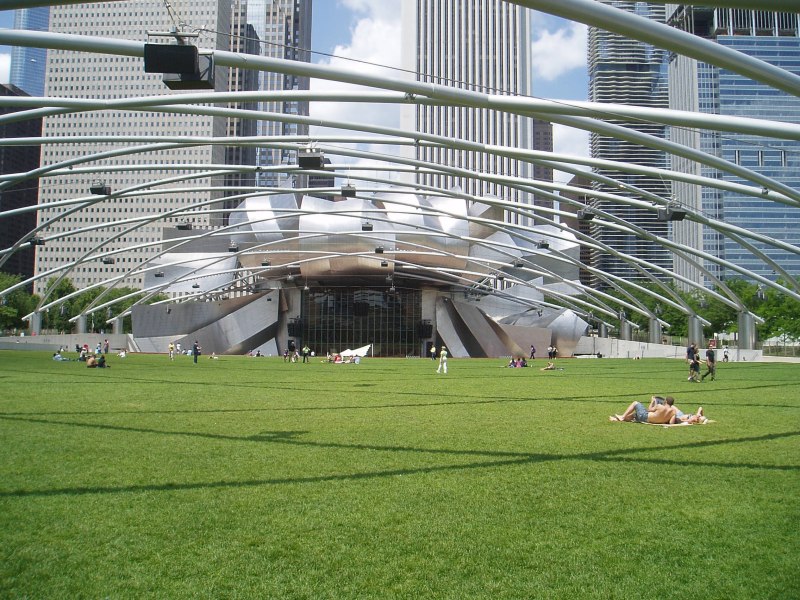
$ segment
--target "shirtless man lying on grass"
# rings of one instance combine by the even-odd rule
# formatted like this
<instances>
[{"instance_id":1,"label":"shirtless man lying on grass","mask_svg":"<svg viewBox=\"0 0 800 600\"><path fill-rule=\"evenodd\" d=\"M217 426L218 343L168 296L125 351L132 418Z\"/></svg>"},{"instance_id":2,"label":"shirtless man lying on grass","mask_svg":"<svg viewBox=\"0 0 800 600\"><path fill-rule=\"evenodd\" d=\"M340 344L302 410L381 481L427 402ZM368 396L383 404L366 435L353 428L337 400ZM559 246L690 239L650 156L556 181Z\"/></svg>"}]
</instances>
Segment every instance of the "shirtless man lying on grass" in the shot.
<instances>
[{"instance_id":1,"label":"shirtless man lying on grass","mask_svg":"<svg viewBox=\"0 0 800 600\"><path fill-rule=\"evenodd\" d=\"M625 411L622 415L615 414L609 417L609 420L613 422L635 422L659 424L674 424L679 422L676 408L670 403L660 403L656 402L654 397L649 406L645 407L642 403L637 401L632 403Z\"/></svg>"},{"instance_id":2,"label":"shirtless man lying on grass","mask_svg":"<svg viewBox=\"0 0 800 600\"><path fill-rule=\"evenodd\" d=\"M685 414L674 406L674 399L668 395L665 399L659 396L652 396L650 404L646 408L639 402L632 403L622 415L613 415L608 418L613 422L638 422L668 425L677 425L701 423L705 423L709 421L704 415L703 408L699 407L695 414Z\"/></svg>"}]
</instances>

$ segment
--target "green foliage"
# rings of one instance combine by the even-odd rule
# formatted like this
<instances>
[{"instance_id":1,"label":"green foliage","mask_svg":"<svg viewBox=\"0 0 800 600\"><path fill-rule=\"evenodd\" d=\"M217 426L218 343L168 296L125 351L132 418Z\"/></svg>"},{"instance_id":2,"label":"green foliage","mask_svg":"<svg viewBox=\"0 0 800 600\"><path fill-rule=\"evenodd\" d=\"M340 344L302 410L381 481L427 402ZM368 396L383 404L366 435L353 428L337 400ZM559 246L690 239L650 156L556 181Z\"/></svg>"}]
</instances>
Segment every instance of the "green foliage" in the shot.
<instances>
[{"instance_id":1,"label":"green foliage","mask_svg":"<svg viewBox=\"0 0 800 600\"><path fill-rule=\"evenodd\" d=\"M766 320L758 329L760 339L783 335L796 339L800 338L800 302L770 288L761 287L753 282L740 279L730 279L725 281L725 285L755 314ZM738 310L722 302L710 294L696 291L686 292L678 290L674 285L670 285L671 289L699 315L711 323L704 328L704 336L709 337L721 332L736 332L738 328ZM665 292L654 284L644 282L641 286L653 292L656 296L649 295L631 286L623 286L624 291L638 300L652 311L656 311L664 321L670 323L669 334L676 336L687 336L688 324L685 313L660 301ZM628 320L647 330L649 326L648 317L631 311L626 311ZM624 294L614 290L605 290L610 294L618 298L624 298ZM714 290L724 297L728 294L718 287Z\"/></svg>"},{"instance_id":2,"label":"green foliage","mask_svg":"<svg viewBox=\"0 0 800 600\"><path fill-rule=\"evenodd\" d=\"M81 312L107 288L100 287L87 290L46 311L42 318L42 328L46 330L69 333L75 328L70 319ZM9 331L16 329L28 329L28 324L20 318L33 312L40 300L38 296L30 294L27 290L21 289L9 294L4 305L0 305L0 330ZM110 306L108 310L89 318L87 328L94 332L108 329L107 320L129 309L139 296L134 295ZM57 278L50 278L45 286L48 291L47 304L73 293L77 290L69 279L63 279L56 284ZM112 289L103 298L104 303L138 292L135 288L121 287ZM20 282L20 277L0 272L0 291ZM124 320L124 331L130 333L131 329L130 316ZM165 299L164 294L150 301Z\"/></svg>"},{"instance_id":3,"label":"green foliage","mask_svg":"<svg viewBox=\"0 0 800 600\"><path fill-rule=\"evenodd\" d=\"M10 332L14 330L26 328L26 323L21 318L30 313L34 307L33 297L24 289L18 289L8 294L5 298L4 303L0 305L0 331ZM0 272L0 290L4 290L13 286L22 281L20 276Z\"/></svg>"},{"instance_id":4,"label":"green foliage","mask_svg":"<svg viewBox=\"0 0 800 600\"><path fill-rule=\"evenodd\" d=\"M68 301L63 304L48 311L45 315L43 322L43 327L47 330L51 330L68 333L72 331L73 325L68 321L71 315L70 308L70 304ZM56 284L57 278L52 278L47 281L46 287L49 291L53 287L51 294L48 297L48 303L54 300L59 299L76 291L75 287L69 279L63 279Z\"/></svg>"},{"instance_id":5,"label":"green foliage","mask_svg":"<svg viewBox=\"0 0 800 600\"><path fill-rule=\"evenodd\" d=\"M767 339L774 336L785 336L791 339L800 339L800 302L783 294L779 293L769 287L763 291L763 299L759 308L759 315L766 320L760 331L761 339Z\"/></svg>"},{"instance_id":6,"label":"green foliage","mask_svg":"<svg viewBox=\"0 0 800 600\"><path fill-rule=\"evenodd\" d=\"M687 332L687 319L681 310L670 305L662 300L666 297L674 301L663 289L654 283L646 282L638 284L650 292L645 292L632 286L621 285L625 293L635 298L643 305L653 312L670 325L668 333L675 336L685 336ZM650 326L649 318L636 312L625 309L627 319L643 330L647 330ZM668 284L669 289L675 294L687 301L691 300L687 294L680 292L673 284ZM610 294L618 298L624 299L624 294L615 290L605 290Z\"/></svg>"},{"instance_id":7,"label":"green foliage","mask_svg":"<svg viewBox=\"0 0 800 600\"><path fill-rule=\"evenodd\" d=\"M433 360L365 359L360 365L288 364L277 358L222 357L218 360L133 354L124 360L110 357L111 370L91 370L77 362L55 363L46 352L0 352L0 441L0 597L17 598L588 598L680 598L707 599L795 598L800 596L799 477L800 384L795 365L743 363L720 364L716 382L687 383L683 360L558 360L564 371L503 368L504 361L450 359L448 376L436 375ZM672 428L609 422L607 416L655 393L674 395L684 411L702 404L714 424Z\"/></svg>"}]
</instances>

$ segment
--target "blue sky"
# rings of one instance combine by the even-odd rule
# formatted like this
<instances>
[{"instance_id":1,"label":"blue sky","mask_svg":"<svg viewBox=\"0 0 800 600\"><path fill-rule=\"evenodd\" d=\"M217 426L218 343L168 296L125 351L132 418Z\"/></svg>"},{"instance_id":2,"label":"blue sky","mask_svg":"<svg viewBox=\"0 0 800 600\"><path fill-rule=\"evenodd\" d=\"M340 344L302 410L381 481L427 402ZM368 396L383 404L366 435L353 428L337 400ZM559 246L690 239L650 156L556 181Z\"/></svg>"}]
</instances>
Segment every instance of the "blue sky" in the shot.
<instances>
[{"instance_id":1,"label":"blue sky","mask_svg":"<svg viewBox=\"0 0 800 600\"><path fill-rule=\"evenodd\" d=\"M379 65L400 65L398 44L385 43L399 35L398 4L384 0L316 0L313 5L312 48L318 52L338 55L340 59L318 55L314 60L318 62L347 65L346 58L355 58ZM571 100L585 100L587 96L586 53L586 27L541 13L532 13L532 60L533 94L537 97ZM555 152L588 155L588 137L585 133L557 126L554 132ZM365 116L363 104L359 108L329 105L318 109L328 117L348 120L348 110L352 119L354 110L361 112L354 118L389 119L388 124L397 119L387 112L385 107L377 107ZM0 82L8 82L9 48L0 46ZM13 27L13 12L0 10L0 29ZM330 89L336 85L322 82L311 85L323 89Z\"/></svg>"},{"instance_id":2,"label":"blue sky","mask_svg":"<svg viewBox=\"0 0 800 600\"><path fill-rule=\"evenodd\" d=\"M352 58L378 65L400 65L399 46L385 41L399 38L399 24L397 3L384 0L317 0L314 5L313 50L336 54L337 58L316 57L314 61L352 67L345 59ZM586 27L535 11L532 15L532 66L533 96L566 100L586 100L588 84L586 70ZM347 121L366 121L397 127L397 110L386 106L353 105L328 103L312 106L312 112L316 117ZM554 130L554 151L588 157L588 133L555 125ZM321 90L342 89L341 84L314 81L311 88ZM572 176L556 174L556 180L564 182ZM369 71L371 66L360 63L358 69Z\"/></svg>"},{"instance_id":3,"label":"blue sky","mask_svg":"<svg viewBox=\"0 0 800 600\"><path fill-rule=\"evenodd\" d=\"M0 46L0 82L5 83L8 81L9 56L10 49L5 46ZM9 28L13 27L13 11L0 11L0 28Z\"/></svg>"},{"instance_id":4,"label":"blue sky","mask_svg":"<svg viewBox=\"0 0 800 600\"><path fill-rule=\"evenodd\" d=\"M585 35L576 34L583 27L543 13L534 12L532 18L532 31L534 94L541 97L582 100L586 100L588 84L585 67ZM387 15L380 8L383 0L316 0L313 10L313 46L316 51L332 53L337 46L352 47L354 34L360 23L388 18L397 21L396 7Z\"/></svg>"},{"instance_id":5,"label":"blue sky","mask_svg":"<svg viewBox=\"0 0 800 600\"><path fill-rule=\"evenodd\" d=\"M585 67L585 40L575 38L572 25L566 21L540 13L534 13L533 19L534 77L534 92L536 96L565 99L585 99L587 86ZM354 34L361 23L396 17L396 7L392 11L380 10L381 5L392 5L384 0L316 0L313 9L313 48L319 52L332 53L337 46L352 47ZM10 28L13 24L13 12L0 10L0 28ZM0 64L0 79L7 80L7 63L3 60ZM8 54L8 48L0 45L0 54ZM568 52L571 56L565 57Z\"/></svg>"}]
</instances>

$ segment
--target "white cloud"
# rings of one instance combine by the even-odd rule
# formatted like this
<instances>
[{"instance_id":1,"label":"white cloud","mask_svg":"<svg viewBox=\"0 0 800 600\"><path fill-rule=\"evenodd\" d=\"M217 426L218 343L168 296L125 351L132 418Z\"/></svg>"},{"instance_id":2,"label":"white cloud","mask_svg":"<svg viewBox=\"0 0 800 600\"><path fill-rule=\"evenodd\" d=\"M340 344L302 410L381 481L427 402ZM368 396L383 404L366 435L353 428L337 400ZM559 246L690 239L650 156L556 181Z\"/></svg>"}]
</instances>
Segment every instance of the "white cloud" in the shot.
<instances>
[{"instance_id":1,"label":"white cloud","mask_svg":"<svg viewBox=\"0 0 800 600\"><path fill-rule=\"evenodd\" d=\"M555 153L574 155L582 157L590 157L589 140L589 132L558 124L553 124L553 144ZM574 176L571 173L558 172L554 172L554 181L561 183L565 183ZM582 170L590 170L590 167L576 166Z\"/></svg>"},{"instance_id":2,"label":"white cloud","mask_svg":"<svg viewBox=\"0 0 800 600\"><path fill-rule=\"evenodd\" d=\"M0 53L0 83L5 83L9 82L10 64L11 55L7 53Z\"/></svg>"},{"instance_id":3,"label":"white cloud","mask_svg":"<svg viewBox=\"0 0 800 600\"><path fill-rule=\"evenodd\" d=\"M389 21L396 20L399 10L397 2L386 2L386 0L341 0L341 4L345 7L356 13L366 14L372 19L383 21Z\"/></svg>"},{"instance_id":4,"label":"white cloud","mask_svg":"<svg viewBox=\"0 0 800 600\"><path fill-rule=\"evenodd\" d=\"M531 42L533 74L549 82L572 70L586 67L587 28L584 24L572 22L564 22L564 26L552 31L543 28L540 35Z\"/></svg>"},{"instance_id":5,"label":"white cloud","mask_svg":"<svg viewBox=\"0 0 800 600\"><path fill-rule=\"evenodd\" d=\"M401 33L399 20L380 19L370 16L358 20L352 29L349 43L337 46L333 52L334 56L324 60L319 64L327 65L352 71L360 75L377 75L399 77L398 72L389 70L384 67L399 67L401 63L400 43L386 43L386 40L399 40ZM361 122L378 123L394 126L398 124L398 109L391 105L374 105L362 103L317 103L311 108L314 117ZM349 84L333 81L316 79L311 82L311 89L315 91L342 91L360 89Z\"/></svg>"},{"instance_id":6,"label":"white cloud","mask_svg":"<svg viewBox=\"0 0 800 600\"><path fill-rule=\"evenodd\" d=\"M336 47L333 52L334 56L321 60L320 64L351 70L360 74L377 74L398 78L406 76L398 71L390 71L380 66L397 67L401 65L401 50L399 42L387 43L400 39L401 31L398 3L381 0L340 0L340 4L350 10L355 18L349 33L349 41ZM573 69L586 68L586 27L561 19L550 18L546 14L535 30L544 32L532 44L535 70L544 78L552 79ZM399 128L399 107L389 104L331 102L311 104L311 115L316 118ZM568 127L554 125L554 151L589 157L588 133ZM340 91L362 89L345 83L315 79L310 83L313 91ZM376 154L397 153L395 148L371 145L368 150ZM336 133L329 128L312 127L311 134L323 135ZM366 167L372 162L368 159L341 160ZM566 182L572 175L555 172L556 181ZM344 135L358 135L358 132L343 132ZM357 63L347 59L362 61Z\"/></svg>"},{"instance_id":7,"label":"white cloud","mask_svg":"<svg viewBox=\"0 0 800 600\"><path fill-rule=\"evenodd\" d=\"M385 3L374 0L345 0L341 2L352 10L363 13L363 17L357 19L351 29L349 42L337 46L333 51L333 56L322 60L319 64L345 69L361 75L378 75L395 78L402 77L398 71L386 68L401 66L401 49L399 43L387 43L387 40L400 40L401 26L396 14L391 15ZM358 123L374 126L399 127L400 117L399 105L392 104L375 104L359 102L318 102L311 105L311 116L320 119ZM315 79L311 81L311 90L320 92L365 90L372 92L377 90L334 81ZM366 135L356 131L339 131L324 127L311 127L311 135L332 135L338 133L345 135ZM395 147L370 147L360 146L360 149L380 154L398 153ZM371 162L364 159L342 160L365 166Z\"/></svg>"}]
</instances>

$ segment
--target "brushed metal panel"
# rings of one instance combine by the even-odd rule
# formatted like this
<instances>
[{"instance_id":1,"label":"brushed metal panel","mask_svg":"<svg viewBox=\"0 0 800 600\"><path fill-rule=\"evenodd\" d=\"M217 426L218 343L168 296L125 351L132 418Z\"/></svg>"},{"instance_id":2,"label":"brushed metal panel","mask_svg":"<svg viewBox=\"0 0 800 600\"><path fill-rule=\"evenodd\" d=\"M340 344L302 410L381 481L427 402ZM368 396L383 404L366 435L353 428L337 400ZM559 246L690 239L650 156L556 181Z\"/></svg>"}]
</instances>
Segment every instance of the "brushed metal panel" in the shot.
<instances>
[{"instance_id":1,"label":"brushed metal panel","mask_svg":"<svg viewBox=\"0 0 800 600\"><path fill-rule=\"evenodd\" d=\"M298 248L303 262L301 272L303 276L312 277L328 275L378 275L382 273L381 258L390 259L395 245L395 236L393 232L379 231L369 235L362 235L362 222L369 219L369 210L375 208L371 202L357 198L353 198L337 202L307 196L303 198L302 208L311 214L303 214L300 219L300 235ZM377 247L384 247L384 255L378 255L374 252ZM368 256L359 256L360 252Z\"/></svg>"},{"instance_id":2,"label":"brushed metal panel","mask_svg":"<svg viewBox=\"0 0 800 600\"><path fill-rule=\"evenodd\" d=\"M236 267L236 257L225 254L191 253L166 253L150 264L158 269L149 271L145 274L144 283L146 288L161 286L170 281L187 276L187 280L171 283L162 290L167 293L194 293L205 290L222 289L234 282L235 274L231 272L224 273ZM164 272L164 277L155 277L156 271ZM195 282L201 285L200 289L191 288Z\"/></svg>"},{"instance_id":3,"label":"brushed metal panel","mask_svg":"<svg viewBox=\"0 0 800 600\"><path fill-rule=\"evenodd\" d=\"M253 239L259 243L272 242L287 238L287 232L296 232L299 226L298 204L293 192L292 193L253 197L244 200L231 215L229 221L229 225L238 225L237 231L248 232L253 232ZM242 237L242 241L249 241L251 237Z\"/></svg>"},{"instance_id":4,"label":"brushed metal panel","mask_svg":"<svg viewBox=\"0 0 800 600\"><path fill-rule=\"evenodd\" d=\"M460 338L456 325L445 303L443 298L437 298L436 305L436 317L437 337L441 339L448 350L449 356L454 357L469 357L470 355Z\"/></svg>"},{"instance_id":5,"label":"brushed metal panel","mask_svg":"<svg viewBox=\"0 0 800 600\"><path fill-rule=\"evenodd\" d=\"M218 354L243 354L276 336L279 317L279 303L274 301L268 301L269 295L265 294L214 322L198 330L191 332L179 341L187 348L191 346L195 339L201 345L204 356L214 352Z\"/></svg>"},{"instance_id":6,"label":"brushed metal panel","mask_svg":"<svg viewBox=\"0 0 800 600\"><path fill-rule=\"evenodd\" d=\"M457 313L461 320L463 326L467 328L470 334L480 346L482 352L482 356L487 357L505 356L510 354L510 350L498 336L485 314L473 305L463 303L451 300L450 304Z\"/></svg>"},{"instance_id":7,"label":"brushed metal panel","mask_svg":"<svg viewBox=\"0 0 800 600\"><path fill-rule=\"evenodd\" d=\"M182 336L206 326L249 303L259 298L258 295L231 299L226 301L177 303L168 305L141 305L133 307L131 316L134 338L141 338L167 336Z\"/></svg>"}]
</instances>

